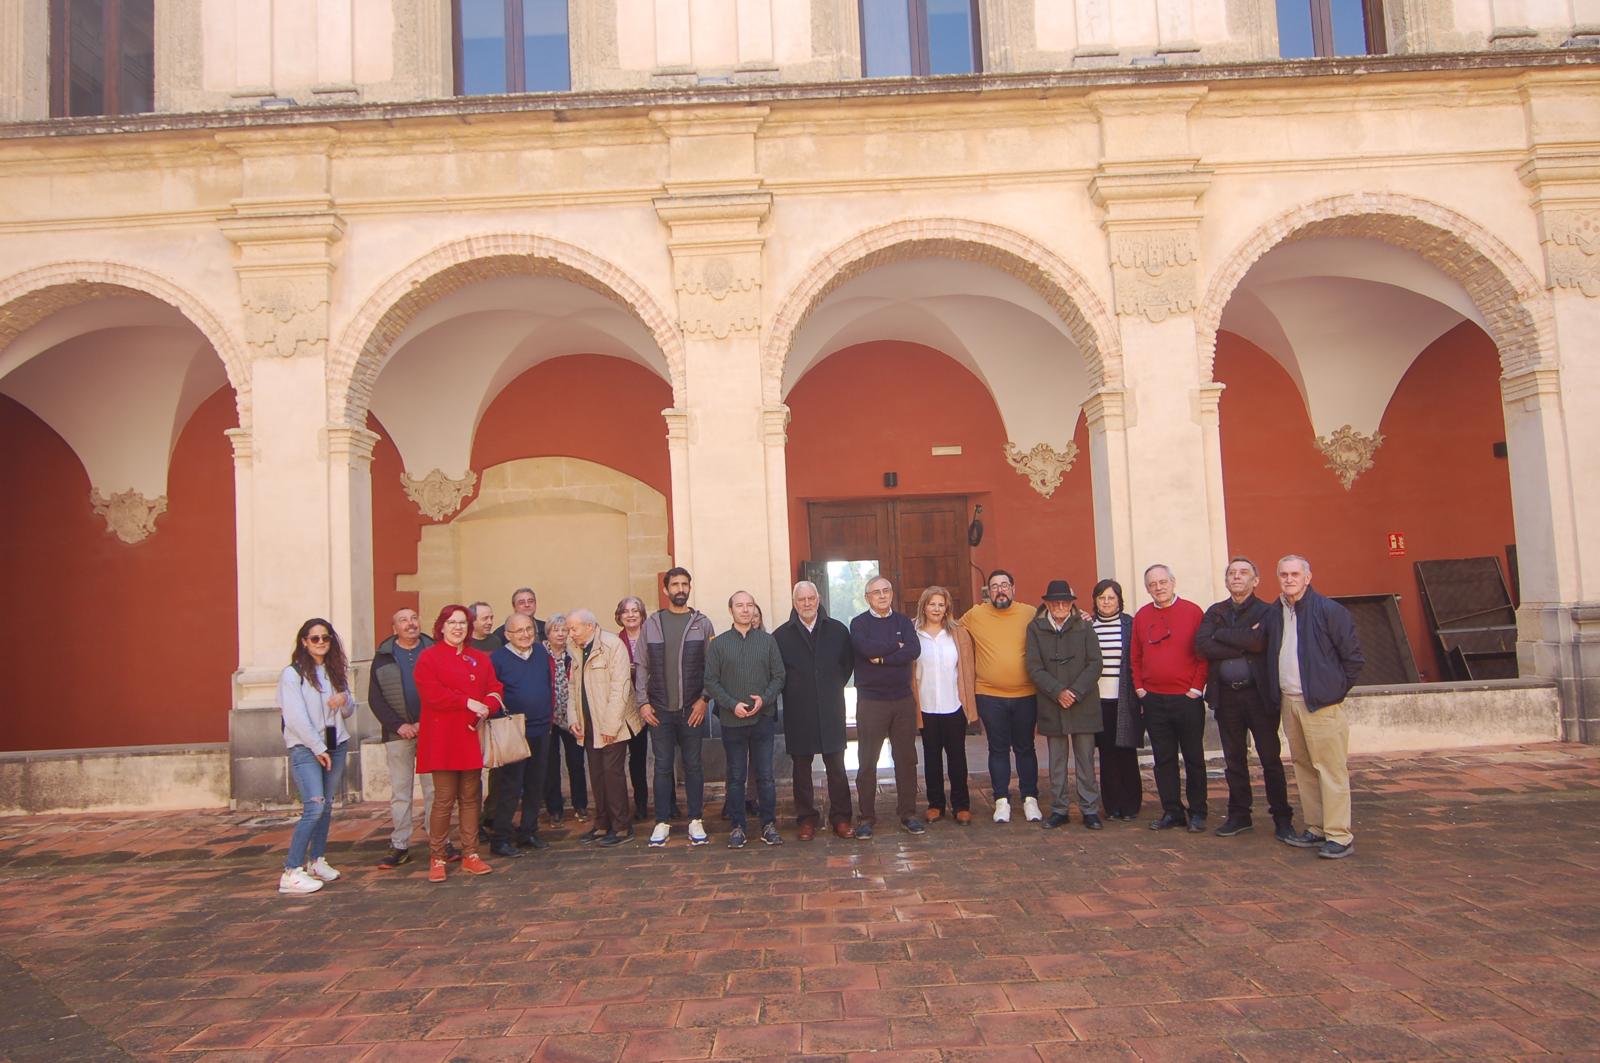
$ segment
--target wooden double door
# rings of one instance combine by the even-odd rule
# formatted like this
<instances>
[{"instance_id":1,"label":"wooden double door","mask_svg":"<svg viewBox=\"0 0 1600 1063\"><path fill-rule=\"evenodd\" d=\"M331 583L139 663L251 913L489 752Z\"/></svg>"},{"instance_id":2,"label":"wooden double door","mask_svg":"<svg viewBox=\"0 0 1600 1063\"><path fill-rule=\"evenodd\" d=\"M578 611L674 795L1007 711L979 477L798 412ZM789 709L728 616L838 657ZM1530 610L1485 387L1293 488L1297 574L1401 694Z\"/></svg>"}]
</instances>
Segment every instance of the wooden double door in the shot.
<instances>
[{"instance_id":1,"label":"wooden double door","mask_svg":"<svg viewBox=\"0 0 1600 1063\"><path fill-rule=\"evenodd\" d=\"M808 503L811 562L818 566L831 562L876 562L876 570L894 582L899 610L913 616L920 594L929 585L947 587L954 599L952 605L957 617L971 605L970 549L967 540L968 508L966 496L872 499ZM833 600L844 596L836 580L833 592L827 593L829 613L848 624L854 604ZM822 587L823 580L811 577Z\"/></svg>"}]
</instances>

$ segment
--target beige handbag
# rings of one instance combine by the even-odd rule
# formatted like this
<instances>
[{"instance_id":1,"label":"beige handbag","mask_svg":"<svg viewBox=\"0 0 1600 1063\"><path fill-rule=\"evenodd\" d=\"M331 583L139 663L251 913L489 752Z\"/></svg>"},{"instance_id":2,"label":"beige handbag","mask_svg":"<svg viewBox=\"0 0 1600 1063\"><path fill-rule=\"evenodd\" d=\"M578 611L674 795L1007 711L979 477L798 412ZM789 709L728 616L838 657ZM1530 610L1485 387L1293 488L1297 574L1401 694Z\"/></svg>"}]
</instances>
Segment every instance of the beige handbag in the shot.
<instances>
[{"instance_id":1,"label":"beige handbag","mask_svg":"<svg viewBox=\"0 0 1600 1063\"><path fill-rule=\"evenodd\" d=\"M480 739L485 767L490 769L502 767L529 758L531 754L525 731L525 716L521 714L508 714L486 719L479 725Z\"/></svg>"}]
</instances>

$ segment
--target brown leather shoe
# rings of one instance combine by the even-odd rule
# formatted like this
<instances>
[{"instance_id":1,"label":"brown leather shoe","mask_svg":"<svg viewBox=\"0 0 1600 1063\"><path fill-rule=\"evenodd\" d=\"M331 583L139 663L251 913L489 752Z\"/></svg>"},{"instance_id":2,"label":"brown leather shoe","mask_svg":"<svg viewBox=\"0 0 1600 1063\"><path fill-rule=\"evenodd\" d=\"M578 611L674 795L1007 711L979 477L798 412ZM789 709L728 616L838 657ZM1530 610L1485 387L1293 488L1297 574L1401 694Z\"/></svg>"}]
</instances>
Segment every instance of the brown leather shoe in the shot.
<instances>
[{"instance_id":1,"label":"brown leather shoe","mask_svg":"<svg viewBox=\"0 0 1600 1063\"><path fill-rule=\"evenodd\" d=\"M483 875L491 873L493 868L484 861L475 853L466 853L462 861L462 870L474 875Z\"/></svg>"},{"instance_id":2,"label":"brown leather shoe","mask_svg":"<svg viewBox=\"0 0 1600 1063\"><path fill-rule=\"evenodd\" d=\"M854 839L855 833L853 826L847 822L840 822L833 825L833 830L837 837L844 839Z\"/></svg>"},{"instance_id":3,"label":"brown leather shoe","mask_svg":"<svg viewBox=\"0 0 1600 1063\"><path fill-rule=\"evenodd\" d=\"M954 818L956 823L960 825L967 825L971 823L972 816L969 810L960 810L955 813Z\"/></svg>"},{"instance_id":4,"label":"brown leather shoe","mask_svg":"<svg viewBox=\"0 0 1600 1063\"><path fill-rule=\"evenodd\" d=\"M816 832L816 825L808 820L799 826L797 838L801 841L809 841L814 839Z\"/></svg>"},{"instance_id":5,"label":"brown leather shoe","mask_svg":"<svg viewBox=\"0 0 1600 1063\"><path fill-rule=\"evenodd\" d=\"M942 818L944 813L942 809L929 806L925 816L925 822L932 823Z\"/></svg>"}]
</instances>

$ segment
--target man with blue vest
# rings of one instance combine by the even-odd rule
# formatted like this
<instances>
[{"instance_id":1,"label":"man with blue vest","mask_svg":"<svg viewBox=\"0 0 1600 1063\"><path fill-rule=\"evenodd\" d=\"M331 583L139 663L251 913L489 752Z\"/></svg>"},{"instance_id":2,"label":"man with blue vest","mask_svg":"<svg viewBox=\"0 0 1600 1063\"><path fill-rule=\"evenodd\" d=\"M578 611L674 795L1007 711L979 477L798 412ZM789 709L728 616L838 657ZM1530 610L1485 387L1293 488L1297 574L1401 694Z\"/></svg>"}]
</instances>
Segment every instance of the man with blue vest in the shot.
<instances>
[{"instance_id":1,"label":"man with blue vest","mask_svg":"<svg viewBox=\"0 0 1600 1063\"><path fill-rule=\"evenodd\" d=\"M507 714L522 715L531 756L527 759L492 770L491 791L495 796L491 852L499 857L519 857L519 847L541 849L548 845L537 832L554 706L555 665L547 650L536 641L537 628L531 616L518 612L508 619L505 628L507 644L493 651L489 657L503 686ZM522 819L513 844L513 819L520 803Z\"/></svg>"}]
</instances>

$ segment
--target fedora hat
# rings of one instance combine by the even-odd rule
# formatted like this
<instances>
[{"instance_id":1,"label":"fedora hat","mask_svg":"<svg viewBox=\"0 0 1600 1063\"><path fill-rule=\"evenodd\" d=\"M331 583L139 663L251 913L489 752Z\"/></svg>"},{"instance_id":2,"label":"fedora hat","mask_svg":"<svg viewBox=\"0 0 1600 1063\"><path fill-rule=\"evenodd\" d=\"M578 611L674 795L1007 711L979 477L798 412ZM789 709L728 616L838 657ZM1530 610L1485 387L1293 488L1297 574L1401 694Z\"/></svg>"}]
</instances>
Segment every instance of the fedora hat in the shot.
<instances>
[{"instance_id":1,"label":"fedora hat","mask_svg":"<svg viewBox=\"0 0 1600 1063\"><path fill-rule=\"evenodd\" d=\"M1070 601L1075 600L1075 595L1067 581L1057 579L1049 582L1046 592L1041 598L1045 601Z\"/></svg>"}]
</instances>

